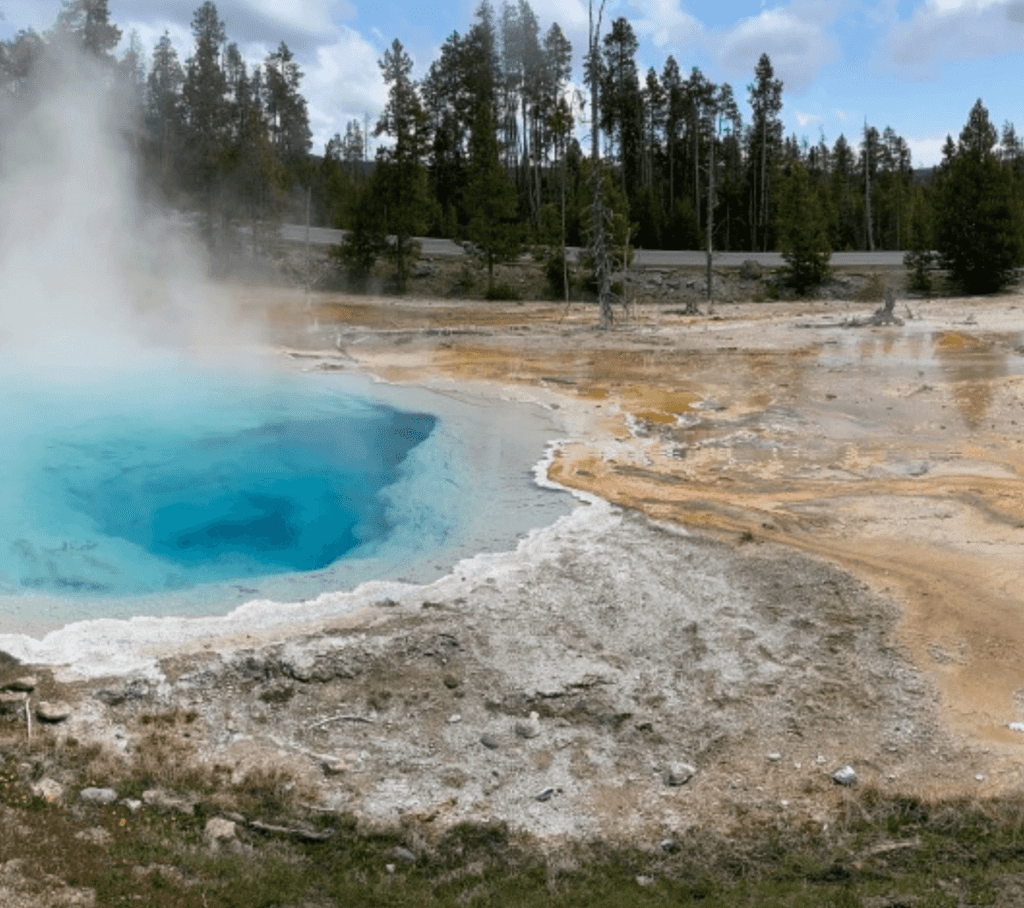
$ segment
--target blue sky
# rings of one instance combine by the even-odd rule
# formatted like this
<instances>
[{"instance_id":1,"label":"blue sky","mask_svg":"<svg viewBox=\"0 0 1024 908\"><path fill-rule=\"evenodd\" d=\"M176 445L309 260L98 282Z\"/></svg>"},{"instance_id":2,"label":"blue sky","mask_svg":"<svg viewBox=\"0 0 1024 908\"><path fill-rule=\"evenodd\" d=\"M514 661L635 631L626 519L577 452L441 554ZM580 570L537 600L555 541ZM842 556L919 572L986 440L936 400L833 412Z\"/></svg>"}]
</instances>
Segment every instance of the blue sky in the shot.
<instances>
[{"instance_id":1,"label":"blue sky","mask_svg":"<svg viewBox=\"0 0 1024 908\"><path fill-rule=\"evenodd\" d=\"M909 141L916 167L937 163L946 133L958 134L974 101L981 96L997 126L1009 119L1024 134L1024 0L796 0L780 4L759 0L608 0L604 22L626 15L641 41L638 59L642 73L652 65L660 72L669 53L674 56L685 74L698 65L713 82L730 81L745 119L749 119L746 88L759 55L767 51L784 86L782 115L786 130L815 143L822 132L830 145L841 132L856 143L865 118L880 130L889 125ZM255 63L285 39L305 71L303 90L309 102L315 152L350 119L368 114L375 120L386 98L376 61L396 36L416 61L415 76L421 77L452 30L466 31L479 0L424 4L404 0L224 0L217 5L230 39L238 42L246 58ZM148 52L167 28L182 59L190 55L190 18L201 0L108 0L112 18L126 34L135 29ZM544 31L556 20L575 46L575 79L581 79L580 56L586 44L587 10L584 0L538 0L532 5ZM46 29L55 19L61 0L0 0L0 37L10 37L20 28Z\"/></svg>"}]
</instances>

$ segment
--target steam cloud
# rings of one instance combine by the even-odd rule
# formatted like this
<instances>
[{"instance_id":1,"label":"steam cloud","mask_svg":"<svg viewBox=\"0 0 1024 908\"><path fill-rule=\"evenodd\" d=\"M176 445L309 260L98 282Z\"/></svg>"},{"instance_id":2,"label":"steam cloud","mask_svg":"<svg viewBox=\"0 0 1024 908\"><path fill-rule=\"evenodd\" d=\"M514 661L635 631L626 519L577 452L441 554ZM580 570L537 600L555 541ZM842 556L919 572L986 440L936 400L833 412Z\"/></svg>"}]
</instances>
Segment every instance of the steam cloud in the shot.
<instances>
[{"instance_id":1,"label":"steam cloud","mask_svg":"<svg viewBox=\"0 0 1024 908\"><path fill-rule=\"evenodd\" d=\"M69 48L49 46L21 95L0 99L0 360L13 357L62 366L105 366L151 349L184 349L238 334L229 292L205 280L208 269L199 249L156 205L143 199L132 145L141 139L130 100L105 68ZM246 339L259 340L255 328Z\"/></svg>"}]
</instances>

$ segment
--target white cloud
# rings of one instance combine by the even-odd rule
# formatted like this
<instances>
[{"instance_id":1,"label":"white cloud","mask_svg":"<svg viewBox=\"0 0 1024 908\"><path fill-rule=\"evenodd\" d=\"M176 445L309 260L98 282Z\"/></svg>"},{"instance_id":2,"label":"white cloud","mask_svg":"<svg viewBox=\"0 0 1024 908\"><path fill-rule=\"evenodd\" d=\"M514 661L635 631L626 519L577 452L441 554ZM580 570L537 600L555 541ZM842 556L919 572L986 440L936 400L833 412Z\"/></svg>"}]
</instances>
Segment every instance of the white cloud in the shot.
<instances>
[{"instance_id":1,"label":"white cloud","mask_svg":"<svg viewBox=\"0 0 1024 908\"><path fill-rule=\"evenodd\" d=\"M318 48L315 62L307 66L304 82L304 94L307 100L314 140L313 151L318 154L322 153L324 144L336 132L342 132L349 119L358 119L361 123L366 112L371 116L371 130L386 102L387 93L378 64L379 52L358 33L342 27L337 42Z\"/></svg>"},{"instance_id":2,"label":"white cloud","mask_svg":"<svg viewBox=\"0 0 1024 908\"><path fill-rule=\"evenodd\" d=\"M795 114L798 125L802 128L816 122L823 122L823 117L820 115L804 113L796 110Z\"/></svg>"},{"instance_id":3,"label":"white cloud","mask_svg":"<svg viewBox=\"0 0 1024 908\"><path fill-rule=\"evenodd\" d=\"M916 8L911 18L894 24L885 42L885 54L889 62L920 78L933 75L932 64L951 58L974 58L991 56L1019 50L1024 36L1024 2L1020 0L928 0Z\"/></svg>"},{"instance_id":4,"label":"white cloud","mask_svg":"<svg viewBox=\"0 0 1024 908\"><path fill-rule=\"evenodd\" d=\"M638 36L648 37L655 46L660 48L670 43L674 45L685 45L696 41L704 35L703 24L680 7L680 0L634 0L632 7L643 16L632 23Z\"/></svg>"},{"instance_id":5,"label":"white cloud","mask_svg":"<svg viewBox=\"0 0 1024 908\"><path fill-rule=\"evenodd\" d=\"M586 30L589 24L589 15L587 6L579 0L550 0L550 2L543 4L536 3L532 4L536 12L544 21L557 22L564 31L579 29ZM606 15L603 25L610 21Z\"/></svg>"},{"instance_id":6,"label":"white cloud","mask_svg":"<svg viewBox=\"0 0 1024 908\"><path fill-rule=\"evenodd\" d=\"M942 150L947 137L945 133L940 136L928 136L919 138L911 137L906 138L912 157L912 163L915 168L935 166L942 161Z\"/></svg>"},{"instance_id":7,"label":"white cloud","mask_svg":"<svg viewBox=\"0 0 1024 908\"><path fill-rule=\"evenodd\" d=\"M769 54L777 78L783 79L785 90L800 93L808 87L827 63L840 58L839 44L826 29L846 4L805 2L764 10L758 16L745 19L723 34L717 53L724 68L738 74L750 77L762 52Z\"/></svg>"}]
</instances>

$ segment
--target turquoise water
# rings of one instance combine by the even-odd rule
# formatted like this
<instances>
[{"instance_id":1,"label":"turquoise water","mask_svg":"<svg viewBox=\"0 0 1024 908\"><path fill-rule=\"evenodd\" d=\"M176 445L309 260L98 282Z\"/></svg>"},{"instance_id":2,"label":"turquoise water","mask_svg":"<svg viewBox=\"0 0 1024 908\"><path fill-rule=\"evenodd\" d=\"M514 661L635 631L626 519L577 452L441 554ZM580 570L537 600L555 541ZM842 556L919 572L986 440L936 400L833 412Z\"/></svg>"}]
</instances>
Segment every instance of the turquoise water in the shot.
<instances>
[{"instance_id":1,"label":"turquoise water","mask_svg":"<svg viewBox=\"0 0 1024 908\"><path fill-rule=\"evenodd\" d=\"M536 487L529 472L553 430L509 405L468 403L424 391L376 386L365 377L197 367L164 359L113 370L42 372L5 361L0 371L7 392L0 399L0 424L6 428L0 463L0 632L56 627L78 619L140 615L220 615L253 598L294 601L380 578L424 583L446 573L461 557L513 548L517 538L571 510L569 496Z\"/></svg>"},{"instance_id":2,"label":"turquoise water","mask_svg":"<svg viewBox=\"0 0 1024 908\"><path fill-rule=\"evenodd\" d=\"M128 386L123 376L55 386L28 379L0 407L0 419L8 432L0 463L7 487L1 495L0 589L111 596L139 595L215 582L326 567L359 546L386 535L390 526L380 491L395 482L408 451L428 437L436 420L428 414L405 412L349 394L317 394L292 383L214 373L196 374L156 370L134 374Z\"/></svg>"}]
</instances>

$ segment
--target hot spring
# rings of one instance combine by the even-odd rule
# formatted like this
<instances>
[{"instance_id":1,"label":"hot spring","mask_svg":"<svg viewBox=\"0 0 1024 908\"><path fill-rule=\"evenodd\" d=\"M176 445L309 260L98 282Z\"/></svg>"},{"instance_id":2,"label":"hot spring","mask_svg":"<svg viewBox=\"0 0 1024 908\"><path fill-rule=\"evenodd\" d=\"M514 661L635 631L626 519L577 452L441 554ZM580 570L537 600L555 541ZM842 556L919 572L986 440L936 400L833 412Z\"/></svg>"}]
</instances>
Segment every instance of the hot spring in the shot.
<instances>
[{"instance_id":1,"label":"hot spring","mask_svg":"<svg viewBox=\"0 0 1024 908\"><path fill-rule=\"evenodd\" d=\"M5 361L0 414L7 438L0 455L0 633L41 633L80 619L223 615L254 599L291 603L372 580L430 581L450 571L457 561L478 552L512 550L518 537L571 511L571 497L536 485L530 470L557 431L543 410L374 383L363 375L189 365L169 354L124 368L94 369L57 378Z\"/></svg>"}]
</instances>

